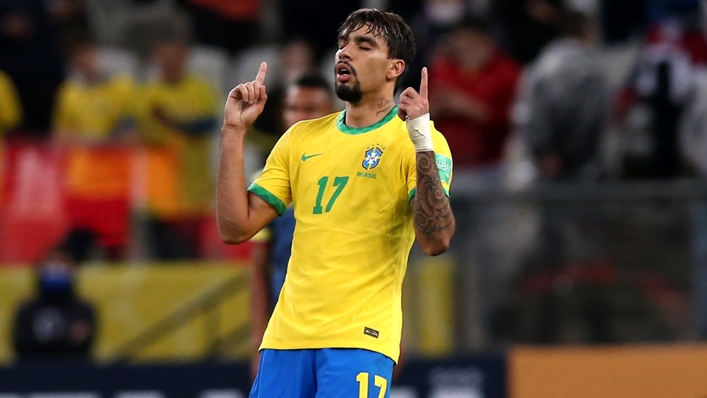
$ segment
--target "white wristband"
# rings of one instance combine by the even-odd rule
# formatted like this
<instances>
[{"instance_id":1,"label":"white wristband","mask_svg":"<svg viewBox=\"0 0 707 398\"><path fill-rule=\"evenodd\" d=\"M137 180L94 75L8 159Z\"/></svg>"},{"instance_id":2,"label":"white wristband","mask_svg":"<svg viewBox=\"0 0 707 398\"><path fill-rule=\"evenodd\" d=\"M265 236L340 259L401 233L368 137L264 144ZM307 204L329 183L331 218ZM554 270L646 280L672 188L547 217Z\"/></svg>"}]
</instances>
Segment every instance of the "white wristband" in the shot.
<instances>
[{"instance_id":1,"label":"white wristband","mask_svg":"<svg viewBox=\"0 0 707 398\"><path fill-rule=\"evenodd\" d=\"M410 137L414 145L416 152L434 151L434 147L432 137L430 126L430 115L428 113L411 120L406 120L406 126Z\"/></svg>"}]
</instances>

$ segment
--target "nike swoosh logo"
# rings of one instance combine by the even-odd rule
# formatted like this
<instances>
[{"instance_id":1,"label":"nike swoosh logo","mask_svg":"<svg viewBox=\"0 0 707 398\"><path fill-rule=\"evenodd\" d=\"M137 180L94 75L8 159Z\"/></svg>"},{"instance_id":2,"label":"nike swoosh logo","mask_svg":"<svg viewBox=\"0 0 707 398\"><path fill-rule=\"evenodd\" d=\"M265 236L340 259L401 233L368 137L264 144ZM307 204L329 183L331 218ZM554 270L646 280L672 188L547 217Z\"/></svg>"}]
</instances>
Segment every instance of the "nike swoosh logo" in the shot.
<instances>
[{"instance_id":1,"label":"nike swoosh logo","mask_svg":"<svg viewBox=\"0 0 707 398\"><path fill-rule=\"evenodd\" d=\"M310 158L322 155L324 153L319 153L317 154L307 155L303 154L301 158L301 159L303 162Z\"/></svg>"}]
</instances>

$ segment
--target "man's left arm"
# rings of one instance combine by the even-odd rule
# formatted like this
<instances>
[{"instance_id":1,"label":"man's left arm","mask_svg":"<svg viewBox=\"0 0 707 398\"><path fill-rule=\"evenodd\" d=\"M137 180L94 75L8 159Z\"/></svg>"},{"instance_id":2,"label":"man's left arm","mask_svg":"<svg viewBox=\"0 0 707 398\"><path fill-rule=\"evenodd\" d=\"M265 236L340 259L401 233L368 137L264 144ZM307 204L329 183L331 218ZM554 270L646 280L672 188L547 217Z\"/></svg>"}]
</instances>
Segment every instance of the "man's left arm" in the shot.
<instances>
[{"instance_id":1,"label":"man's left arm","mask_svg":"<svg viewBox=\"0 0 707 398\"><path fill-rule=\"evenodd\" d=\"M401 94L399 108L399 116L405 120L408 131L416 151L416 185L411 201L416 237L421 248L425 254L433 256L441 254L448 249L450 241L455 229L455 222L448 197L443 184L438 167L430 122L427 83L428 78L427 69L423 68L419 95L413 88L408 88ZM451 156L448 169L449 179L451 178Z\"/></svg>"},{"instance_id":2,"label":"man's left arm","mask_svg":"<svg viewBox=\"0 0 707 398\"><path fill-rule=\"evenodd\" d=\"M441 254L448 249L450 241L455 229L455 221L451 208L448 196L442 186L438 169L433 151L417 152L416 159L417 185L415 194L411 201L415 231L417 239L424 253L433 256Z\"/></svg>"}]
</instances>

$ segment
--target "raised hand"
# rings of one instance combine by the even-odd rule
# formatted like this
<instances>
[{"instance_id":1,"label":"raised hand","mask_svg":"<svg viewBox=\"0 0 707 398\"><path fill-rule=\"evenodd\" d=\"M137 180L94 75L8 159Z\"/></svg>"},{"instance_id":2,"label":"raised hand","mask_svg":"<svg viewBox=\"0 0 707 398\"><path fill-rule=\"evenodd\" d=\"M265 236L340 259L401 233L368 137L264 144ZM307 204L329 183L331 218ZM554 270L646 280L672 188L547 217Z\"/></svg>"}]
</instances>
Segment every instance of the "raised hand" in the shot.
<instances>
[{"instance_id":1,"label":"raised hand","mask_svg":"<svg viewBox=\"0 0 707 398\"><path fill-rule=\"evenodd\" d=\"M230 91L226 104L224 114L224 127L240 129L248 129L262 112L267 98L266 90L264 83L267 71L267 63L263 62L254 81L246 83L240 84Z\"/></svg>"},{"instance_id":2,"label":"raised hand","mask_svg":"<svg viewBox=\"0 0 707 398\"><path fill-rule=\"evenodd\" d=\"M430 126L430 121L428 95L428 76L427 69L423 67L419 94L411 87L404 90L400 97L398 108L398 114L400 118L404 120L411 140L417 152L434 151L434 148Z\"/></svg>"},{"instance_id":3,"label":"raised hand","mask_svg":"<svg viewBox=\"0 0 707 398\"><path fill-rule=\"evenodd\" d=\"M428 90L428 76L427 67L422 68L420 90L419 94L414 88L409 87L402 92L398 106L398 116L404 120L411 120L429 113Z\"/></svg>"}]
</instances>

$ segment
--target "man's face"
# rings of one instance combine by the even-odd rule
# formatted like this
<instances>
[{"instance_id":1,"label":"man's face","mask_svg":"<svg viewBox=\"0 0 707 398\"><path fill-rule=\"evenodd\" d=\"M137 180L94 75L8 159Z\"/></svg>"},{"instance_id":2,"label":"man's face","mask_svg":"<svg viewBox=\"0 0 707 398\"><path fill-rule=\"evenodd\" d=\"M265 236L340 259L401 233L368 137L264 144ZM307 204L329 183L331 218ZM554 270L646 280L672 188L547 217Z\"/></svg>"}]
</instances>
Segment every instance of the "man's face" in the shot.
<instances>
[{"instance_id":1,"label":"man's face","mask_svg":"<svg viewBox=\"0 0 707 398\"><path fill-rule=\"evenodd\" d=\"M388 44L385 38L372 35L367 25L355 31L349 33L347 37L339 37L339 49L336 54L336 62L335 71L336 79L335 90L338 97L347 102L356 103L360 101L365 93L379 90L388 80L387 74L392 61L388 56Z\"/></svg>"},{"instance_id":2,"label":"man's face","mask_svg":"<svg viewBox=\"0 0 707 398\"><path fill-rule=\"evenodd\" d=\"M490 58L493 51L493 43L489 37L483 33L470 30L461 30L454 33L451 38L451 47L454 55L463 65L474 68L483 68Z\"/></svg>"},{"instance_id":3,"label":"man's face","mask_svg":"<svg viewBox=\"0 0 707 398\"><path fill-rule=\"evenodd\" d=\"M333 104L332 99L328 92L321 88L313 88L292 86L287 91L284 103L283 120L287 129L299 121L322 117L333 112Z\"/></svg>"},{"instance_id":4,"label":"man's face","mask_svg":"<svg viewBox=\"0 0 707 398\"><path fill-rule=\"evenodd\" d=\"M188 50L184 44L176 42L162 44L156 51L156 58L161 70L162 76L169 81L175 81L181 78L186 68L186 62L188 54Z\"/></svg>"},{"instance_id":5,"label":"man's face","mask_svg":"<svg viewBox=\"0 0 707 398\"><path fill-rule=\"evenodd\" d=\"M99 57L97 48L87 45L76 50L73 55L72 60L72 64L73 68L85 77L91 79L95 77L99 74Z\"/></svg>"}]
</instances>

